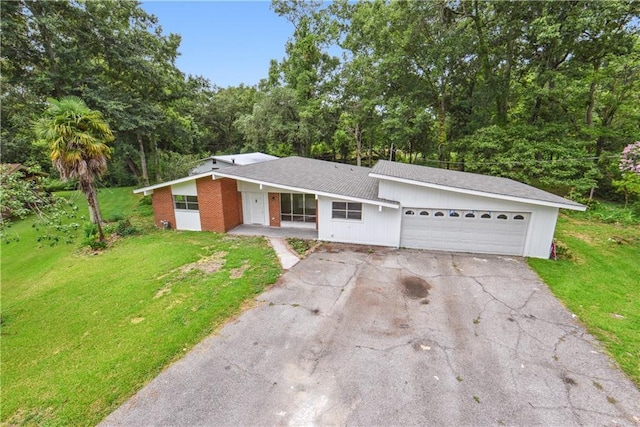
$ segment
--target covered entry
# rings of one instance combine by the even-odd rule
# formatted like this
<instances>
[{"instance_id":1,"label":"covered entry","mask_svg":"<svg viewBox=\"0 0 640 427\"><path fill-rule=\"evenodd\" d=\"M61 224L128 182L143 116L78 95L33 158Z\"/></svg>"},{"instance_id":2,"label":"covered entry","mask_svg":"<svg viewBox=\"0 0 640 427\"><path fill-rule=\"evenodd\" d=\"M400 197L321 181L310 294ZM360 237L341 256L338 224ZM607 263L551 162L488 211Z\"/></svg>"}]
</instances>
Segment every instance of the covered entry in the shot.
<instances>
[{"instance_id":1,"label":"covered entry","mask_svg":"<svg viewBox=\"0 0 640 427\"><path fill-rule=\"evenodd\" d=\"M528 212L485 211L475 211L448 209L416 208L404 208L402 212L401 239L401 247L421 249L427 249L462 252L491 253L517 255L523 255L530 215Z\"/></svg>"}]
</instances>

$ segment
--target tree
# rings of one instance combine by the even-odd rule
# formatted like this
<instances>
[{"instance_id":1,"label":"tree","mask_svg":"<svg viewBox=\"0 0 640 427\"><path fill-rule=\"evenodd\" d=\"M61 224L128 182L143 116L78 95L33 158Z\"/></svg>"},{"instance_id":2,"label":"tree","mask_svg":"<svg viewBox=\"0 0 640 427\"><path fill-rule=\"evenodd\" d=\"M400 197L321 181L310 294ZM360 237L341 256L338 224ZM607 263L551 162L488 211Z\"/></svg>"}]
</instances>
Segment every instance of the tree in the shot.
<instances>
[{"instance_id":1,"label":"tree","mask_svg":"<svg viewBox=\"0 0 640 427\"><path fill-rule=\"evenodd\" d=\"M104 242L104 234L101 225L102 221L94 182L107 171L107 160L110 156L112 150L107 144L114 140L113 134L99 111L92 110L79 98L70 96L57 100L52 98L48 99L49 106L45 112L43 117L34 124L34 130L40 141L48 146L51 160L63 180L78 179L81 192L85 195L89 208L91 222L97 224L100 242Z\"/></svg>"},{"instance_id":2,"label":"tree","mask_svg":"<svg viewBox=\"0 0 640 427\"><path fill-rule=\"evenodd\" d=\"M628 145L623 149L619 166L622 176L620 180L615 180L611 183L618 191L623 193L625 197L625 207L627 206L631 195L640 196L640 141Z\"/></svg>"}]
</instances>

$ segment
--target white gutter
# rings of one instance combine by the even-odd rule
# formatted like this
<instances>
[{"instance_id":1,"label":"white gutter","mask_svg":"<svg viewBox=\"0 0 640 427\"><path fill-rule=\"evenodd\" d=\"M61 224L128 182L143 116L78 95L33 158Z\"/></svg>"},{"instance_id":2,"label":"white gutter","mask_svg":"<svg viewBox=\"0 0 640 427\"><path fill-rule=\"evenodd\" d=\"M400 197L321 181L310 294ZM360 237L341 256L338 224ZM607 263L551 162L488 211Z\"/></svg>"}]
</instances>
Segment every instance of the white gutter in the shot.
<instances>
[{"instance_id":1,"label":"white gutter","mask_svg":"<svg viewBox=\"0 0 640 427\"><path fill-rule=\"evenodd\" d=\"M214 179L212 171L203 173L189 176L170 181L165 182L142 188L134 190L133 191L134 194L144 193L145 196L153 193L153 190L169 186L202 178L211 176L213 180Z\"/></svg>"}]
</instances>

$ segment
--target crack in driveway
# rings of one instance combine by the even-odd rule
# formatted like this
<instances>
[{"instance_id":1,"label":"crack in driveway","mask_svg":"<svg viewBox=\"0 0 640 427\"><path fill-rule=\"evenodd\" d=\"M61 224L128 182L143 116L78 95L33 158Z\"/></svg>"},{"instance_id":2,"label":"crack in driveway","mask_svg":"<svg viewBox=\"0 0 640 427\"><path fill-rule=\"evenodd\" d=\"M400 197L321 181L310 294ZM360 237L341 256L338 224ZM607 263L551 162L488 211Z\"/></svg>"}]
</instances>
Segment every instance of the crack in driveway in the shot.
<instances>
[{"instance_id":1,"label":"crack in driveway","mask_svg":"<svg viewBox=\"0 0 640 427\"><path fill-rule=\"evenodd\" d=\"M330 250L318 249L282 276L281 281L259 297L260 302L170 367L104 421L102 425L347 425L591 425L638 425L640 392L614 365L597 343L552 295L523 261L512 258L386 249L356 250L349 246L331 245ZM428 282L429 287L407 289L406 279ZM415 297L428 291L428 304Z\"/></svg>"}]
</instances>

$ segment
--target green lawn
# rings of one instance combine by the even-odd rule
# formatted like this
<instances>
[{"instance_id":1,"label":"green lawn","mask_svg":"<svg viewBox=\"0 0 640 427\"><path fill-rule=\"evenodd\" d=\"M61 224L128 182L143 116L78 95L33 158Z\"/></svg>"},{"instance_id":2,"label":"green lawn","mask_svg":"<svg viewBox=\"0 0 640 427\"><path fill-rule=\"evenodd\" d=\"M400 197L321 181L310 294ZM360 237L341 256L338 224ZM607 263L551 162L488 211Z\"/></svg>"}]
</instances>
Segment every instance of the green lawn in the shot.
<instances>
[{"instance_id":1,"label":"green lawn","mask_svg":"<svg viewBox=\"0 0 640 427\"><path fill-rule=\"evenodd\" d=\"M1 379L2 421L6 424L69 425L94 425L160 372L165 367L241 309L242 304L277 279L281 271L275 254L264 239L236 237L212 233L147 231L142 235L118 239L107 251L96 254L79 248L79 244L38 247L29 219L15 225L13 229L22 238L18 243L2 244L2 374ZM135 213L134 224L150 224L149 206L138 206L139 198L131 193L131 189L105 189L100 191L100 201L105 219L115 215ZM67 193L80 204L83 198Z\"/></svg>"},{"instance_id":2,"label":"green lawn","mask_svg":"<svg viewBox=\"0 0 640 427\"><path fill-rule=\"evenodd\" d=\"M529 263L550 287L554 293L586 326L589 331L600 340L626 373L640 386L640 224L607 224L581 214L568 216L564 215L560 217L556 231L556 238L564 247L568 248L571 259L563 259L556 261L530 259Z\"/></svg>"}]
</instances>

